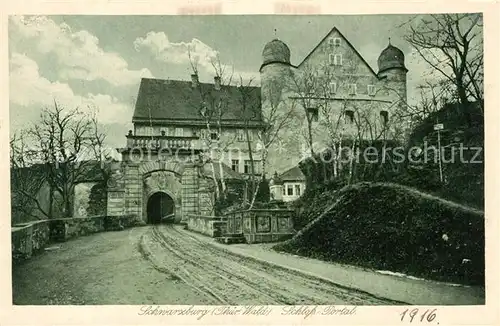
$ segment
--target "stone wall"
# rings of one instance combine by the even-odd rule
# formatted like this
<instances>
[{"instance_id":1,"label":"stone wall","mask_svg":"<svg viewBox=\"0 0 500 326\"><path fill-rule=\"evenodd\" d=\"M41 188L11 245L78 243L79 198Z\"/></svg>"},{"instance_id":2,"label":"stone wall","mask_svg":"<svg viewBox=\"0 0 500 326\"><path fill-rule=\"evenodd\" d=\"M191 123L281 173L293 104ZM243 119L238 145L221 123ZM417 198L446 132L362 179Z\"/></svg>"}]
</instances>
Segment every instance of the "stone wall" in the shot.
<instances>
[{"instance_id":1,"label":"stone wall","mask_svg":"<svg viewBox=\"0 0 500 326\"><path fill-rule=\"evenodd\" d=\"M183 172L181 181L182 185L182 218L182 222L187 222L191 215L196 215L199 213L198 190L198 167L194 164L186 164Z\"/></svg>"},{"instance_id":2,"label":"stone wall","mask_svg":"<svg viewBox=\"0 0 500 326\"><path fill-rule=\"evenodd\" d=\"M193 215L189 215L187 221L187 228L192 231L193 231L212 237L218 237L222 236L225 232L226 228L226 222L224 217L211 216Z\"/></svg>"},{"instance_id":3,"label":"stone wall","mask_svg":"<svg viewBox=\"0 0 500 326\"><path fill-rule=\"evenodd\" d=\"M122 216L102 216L75 218L45 220L14 226L11 230L11 243L12 259L14 263L24 260L41 251L51 243L68 241L70 239L99 232L122 230L136 225L137 219L136 215L124 215Z\"/></svg>"},{"instance_id":4,"label":"stone wall","mask_svg":"<svg viewBox=\"0 0 500 326\"><path fill-rule=\"evenodd\" d=\"M251 243L274 242L283 240L291 237L295 233L293 227L292 210L282 209L254 209L252 210L227 213L224 217L227 222L226 230L227 234L243 234L247 243Z\"/></svg>"},{"instance_id":5,"label":"stone wall","mask_svg":"<svg viewBox=\"0 0 500 326\"><path fill-rule=\"evenodd\" d=\"M228 213L222 216L198 215L189 215L187 222L187 229L212 237L218 237L239 235L243 235L247 243L258 243L282 241L291 237L295 234L293 227L293 211L286 209L255 209L247 211L237 211Z\"/></svg>"},{"instance_id":6,"label":"stone wall","mask_svg":"<svg viewBox=\"0 0 500 326\"><path fill-rule=\"evenodd\" d=\"M126 162L128 163L124 171L125 177L125 214L132 214L138 216L142 216L142 200L143 188L142 179L139 173L139 165L134 163Z\"/></svg>"},{"instance_id":7,"label":"stone wall","mask_svg":"<svg viewBox=\"0 0 500 326\"><path fill-rule=\"evenodd\" d=\"M30 223L22 224L12 227L11 232L11 239L12 261L19 261L27 259L33 255L44 249L49 242L50 236L50 230L48 220L39 221Z\"/></svg>"}]
</instances>

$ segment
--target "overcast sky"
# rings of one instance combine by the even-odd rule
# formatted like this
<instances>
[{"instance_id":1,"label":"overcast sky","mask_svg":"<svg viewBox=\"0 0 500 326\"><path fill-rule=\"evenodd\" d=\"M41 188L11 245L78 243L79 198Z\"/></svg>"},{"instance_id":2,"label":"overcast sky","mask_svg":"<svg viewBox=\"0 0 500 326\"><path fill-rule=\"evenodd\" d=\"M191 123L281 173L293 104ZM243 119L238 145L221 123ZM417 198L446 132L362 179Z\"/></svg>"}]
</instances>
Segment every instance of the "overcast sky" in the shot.
<instances>
[{"instance_id":1,"label":"overcast sky","mask_svg":"<svg viewBox=\"0 0 500 326\"><path fill-rule=\"evenodd\" d=\"M298 64L335 25L377 72L377 57L388 44L388 38L405 53L408 72L409 97L415 95L414 89L422 80L427 68L403 40L404 29L397 27L410 17L405 15L327 16L265 16L23 16L12 16L9 23L10 101L11 132L16 130L36 120L42 107L52 104L55 97L58 102L71 106L84 106L89 105L99 108L99 120L106 125L110 146L124 146L126 131L132 127L130 123L141 77L190 80L191 71L187 54L188 45L192 48L193 56L198 56L201 80L212 78L212 70L208 58L218 52L223 64L231 66L237 74L247 77L258 76L262 49L266 43L276 37L282 40L290 47L292 64Z\"/></svg>"}]
</instances>

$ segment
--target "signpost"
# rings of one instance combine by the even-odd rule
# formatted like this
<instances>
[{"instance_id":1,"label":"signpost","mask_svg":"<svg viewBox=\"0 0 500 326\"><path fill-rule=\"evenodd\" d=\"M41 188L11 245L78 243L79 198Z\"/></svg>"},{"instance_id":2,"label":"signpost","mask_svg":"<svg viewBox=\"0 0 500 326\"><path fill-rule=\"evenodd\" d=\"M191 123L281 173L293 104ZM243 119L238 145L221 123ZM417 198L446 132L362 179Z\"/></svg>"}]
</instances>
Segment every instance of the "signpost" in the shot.
<instances>
[{"instance_id":1,"label":"signpost","mask_svg":"<svg viewBox=\"0 0 500 326\"><path fill-rule=\"evenodd\" d=\"M440 180L442 184L443 182L442 163L441 152L440 135L440 131L444 129L444 125L442 123L438 123L434 125L434 130L437 131L438 139L438 148L439 164Z\"/></svg>"}]
</instances>

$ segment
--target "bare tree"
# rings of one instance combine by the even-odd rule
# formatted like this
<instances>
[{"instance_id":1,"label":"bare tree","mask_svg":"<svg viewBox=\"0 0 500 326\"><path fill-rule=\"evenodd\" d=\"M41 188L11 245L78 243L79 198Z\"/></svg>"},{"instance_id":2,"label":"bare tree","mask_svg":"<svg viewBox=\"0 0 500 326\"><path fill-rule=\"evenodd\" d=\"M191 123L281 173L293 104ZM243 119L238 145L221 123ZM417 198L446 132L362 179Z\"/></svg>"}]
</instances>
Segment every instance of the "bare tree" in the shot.
<instances>
[{"instance_id":1,"label":"bare tree","mask_svg":"<svg viewBox=\"0 0 500 326\"><path fill-rule=\"evenodd\" d=\"M225 196L226 188L226 184L222 162L218 163L220 181L217 179L215 162L221 159L225 154L228 148L234 141L236 135L228 135L223 128L223 121L229 109L231 95L228 87L232 81L232 74L226 74L227 66L222 64L218 55L210 61L219 84L212 87L205 87L200 83L196 84L195 91L199 94L200 102L195 104L204 122L205 128L200 135L202 140L206 147L205 151L209 156L204 158L207 163L211 164L212 176L215 186L214 191L217 199ZM198 79L198 60L191 55L190 49L188 49L188 55L193 73Z\"/></svg>"},{"instance_id":2,"label":"bare tree","mask_svg":"<svg viewBox=\"0 0 500 326\"><path fill-rule=\"evenodd\" d=\"M24 131L12 136L10 140L10 161L11 183L11 195L12 213L17 212L39 219L40 215L36 213L35 208L46 218L50 218L52 214L52 205L53 193L49 190L49 207L45 207L39 197L40 190L47 182L45 170L47 168L42 164L37 164L37 153L29 149L26 143L26 135Z\"/></svg>"},{"instance_id":3,"label":"bare tree","mask_svg":"<svg viewBox=\"0 0 500 326\"><path fill-rule=\"evenodd\" d=\"M93 168L99 164L104 179L107 175L103 162L105 158L104 145L105 135L98 130L98 122L95 116L90 117L79 109L67 110L54 101L54 106L43 110L40 116L40 120L23 133L27 136L21 141L14 138L10 141L12 154L11 160L13 168L25 167L30 169L36 162L44 167L43 172L43 181L50 186L50 201L48 210L44 210L38 199L34 188L21 187L14 189L33 201L42 214L49 218L53 217L52 210L52 192L58 193L64 217L72 216L72 201L76 184L86 179ZM25 143L29 143L32 149L29 156L25 156L26 152L23 148Z\"/></svg>"},{"instance_id":4,"label":"bare tree","mask_svg":"<svg viewBox=\"0 0 500 326\"><path fill-rule=\"evenodd\" d=\"M434 14L420 20L417 25L415 18L407 23L409 27L409 32L406 39L414 48L423 60L455 86L456 95L460 103L465 104L472 99L478 102L482 107L484 96L483 90L484 74L483 58L484 54L483 46L482 13L459 13L457 14Z\"/></svg>"}]
</instances>

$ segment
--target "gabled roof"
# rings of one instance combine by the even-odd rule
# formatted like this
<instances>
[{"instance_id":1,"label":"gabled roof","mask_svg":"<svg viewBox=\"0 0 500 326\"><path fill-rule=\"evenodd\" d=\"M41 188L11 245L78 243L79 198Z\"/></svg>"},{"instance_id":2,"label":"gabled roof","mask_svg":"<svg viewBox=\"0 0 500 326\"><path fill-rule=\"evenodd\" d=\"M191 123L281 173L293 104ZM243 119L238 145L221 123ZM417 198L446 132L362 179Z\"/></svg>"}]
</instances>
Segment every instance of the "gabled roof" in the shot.
<instances>
[{"instance_id":1,"label":"gabled roof","mask_svg":"<svg viewBox=\"0 0 500 326\"><path fill-rule=\"evenodd\" d=\"M279 177L283 182L292 181L306 181L306 179L300 168L296 166L289 169L282 173Z\"/></svg>"},{"instance_id":2,"label":"gabled roof","mask_svg":"<svg viewBox=\"0 0 500 326\"><path fill-rule=\"evenodd\" d=\"M192 88L192 81L166 80L160 79L142 78L134 111L132 122L169 121L192 123L201 122L205 121L200 111L202 106L203 98L207 100L209 108L214 106L211 103L222 101L224 105L223 113L221 119L223 123L241 123L246 116L252 122L262 122L261 107L260 87L246 86L242 86L245 92L247 109L243 110L242 97L240 90L237 86L221 86L221 90L216 90L213 84L199 83L200 89Z\"/></svg>"},{"instance_id":3,"label":"gabled roof","mask_svg":"<svg viewBox=\"0 0 500 326\"><path fill-rule=\"evenodd\" d=\"M334 32L337 32L346 43L353 49L355 53L369 69L376 77L378 75L377 74L364 58L342 33L336 28L338 27L333 27L321 40L312 50L302 61L297 67L300 67L315 51L326 39L328 36Z\"/></svg>"}]
</instances>

